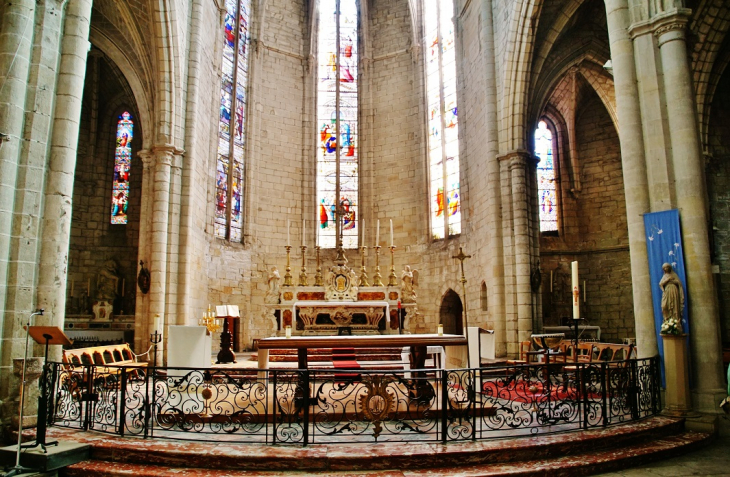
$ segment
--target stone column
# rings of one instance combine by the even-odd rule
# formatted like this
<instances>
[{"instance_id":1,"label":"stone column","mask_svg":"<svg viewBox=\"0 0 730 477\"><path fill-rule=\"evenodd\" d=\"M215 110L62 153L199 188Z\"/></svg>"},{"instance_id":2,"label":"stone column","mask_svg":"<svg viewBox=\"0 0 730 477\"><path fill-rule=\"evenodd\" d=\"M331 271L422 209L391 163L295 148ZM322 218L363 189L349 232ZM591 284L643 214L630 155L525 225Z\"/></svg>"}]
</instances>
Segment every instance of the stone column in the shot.
<instances>
[{"instance_id":1,"label":"stone column","mask_svg":"<svg viewBox=\"0 0 730 477\"><path fill-rule=\"evenodd\" d=\"M0 82L3 86L0 92L0 132L3 136L0 142L0 329L7 330L5 326L9 255L11 244L11 235L21 141L24 123L24 116L26 93L34 32L35 0L20 0L5 3L0 26ZM2 332L0 336L0 357L3 356L4 341L13 338ZM9 374L11 363L8 358L2 361L2 374Z\"/></svg>"},{"instance_id":2,"label":"stone column","mask_svg":"<svg viewBox=\"0 0 730 477\"><path fill-rule=\"evenodd\" d=\"M144 266L148 269L151 265L150 240L152 216L153 192L154 155L148 150L139 150L138 155L142 161L143 169L141 195L138 253L138 273L141 268L140 261L144 262ZM135 321L135 348L137 353L141 353L147 350L150 345L150 330L153 325L151 315L149 311L149 293L143 294L135 283L136 294Z\"/></svg>"},{"instance_id":3,"label":"stone column","mask_svg":"<svg viewBox=\"0 0 730 477\"><path fill-rule=\"evenodd\" d=\"M654 19L655 31L662 60L663 80L667 101L667 111L672 149L671 154L671 164L674 174L674 186L681 219L688 294L691 352L694 356L695 391L699 396L697 410L704 412L716 412L716 403L711 395L721 393L723 387L719 316L711 265L703 157L701 151L694 97L685 38L686 25L690 11L686 9L675 9Z\"/></svg>"},{"instance_id":4,"label":"stone column","mask_svg":"<svg viewBox=\"0 0 730 477\"><path fill-rule=\"evenodd\" d=\"M82 100L89 43L88 39L92 4L91 0L70 0L66 8L59 69L47 181L45 194L38 288L38 306L46 310L45 323L62 327L65 317L66 287L72 211L72 202ZM60 358L60 349L54 347L55 358Z\"/></svg>"},{"instance_id":5,"label":"stone column","mask_svg":"<svg viewBox=\"0 0 730 477\"><path fill-rule=\"evenodd\" d=\"M517 310L517 337L519 342L529 340L532 333L532 300L530 284L531 262L528 205L529 197L527 185L527 160L530 156L527 151L519 150L509 154L509 168L511 180L511 190L513 218L513 227L515 266Z\"/></svg>"},{"instance_id":6,"label":"stone column","mask_svg":"<svg viewBox=\"0 0 730 477\"><path fill-rule=\"evenodd\" d=\"M488 188L487 193L489 238L489 246L491 254L487 271L488 299L490 314L493 318L495 331L496 356L506 356L506 329L504 303L504 251L501 226L502 218L500 183L500 166L498 158L498 119L497 82L492 7L492 0L481 1L482 29L482 35L485 69L485 101L486 147L485 156Z\"/></svg>"},{"instance_id":7,"label":"stone column","mask_svg":"<svg viewBox=\"0 0 730 477\"><path fill-rule=\"evenodd\" d=\"M651 282L649 274L643 214L650 211L648 183L644 151L643 130L636 75L633 46L628 31L630 21L627 0L605 0L607 15L607 20L615 89L627 214L637 346L639 357L656 356L658 349L651 296Z\"/></svg>"}]
</instances>

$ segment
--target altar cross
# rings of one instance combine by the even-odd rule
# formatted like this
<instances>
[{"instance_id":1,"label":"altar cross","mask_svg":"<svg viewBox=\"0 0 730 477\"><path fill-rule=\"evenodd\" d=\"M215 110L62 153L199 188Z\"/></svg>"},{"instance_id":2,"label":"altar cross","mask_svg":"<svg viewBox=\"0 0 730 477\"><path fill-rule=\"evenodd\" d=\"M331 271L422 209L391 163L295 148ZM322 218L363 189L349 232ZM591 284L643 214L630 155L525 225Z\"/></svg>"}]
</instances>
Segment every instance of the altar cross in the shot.
<instances>
[{"instance_id":1,"label":"altar cross","mask_svg":"<svg viewBox=\"0 0 730 477\"><path fill-rule=\"evenodd\" d=\"M471 255L465 255L461 246L460 246L458 255L451 257L460 261L461 271L461 279L463 295L464 327L465 336L467 337L467 356L470 356L469 352L468 327L467 301L466 294L466 286L467 281L465 277L464 270L464 260L471 257Z\"/></svg>"}]
</instances>

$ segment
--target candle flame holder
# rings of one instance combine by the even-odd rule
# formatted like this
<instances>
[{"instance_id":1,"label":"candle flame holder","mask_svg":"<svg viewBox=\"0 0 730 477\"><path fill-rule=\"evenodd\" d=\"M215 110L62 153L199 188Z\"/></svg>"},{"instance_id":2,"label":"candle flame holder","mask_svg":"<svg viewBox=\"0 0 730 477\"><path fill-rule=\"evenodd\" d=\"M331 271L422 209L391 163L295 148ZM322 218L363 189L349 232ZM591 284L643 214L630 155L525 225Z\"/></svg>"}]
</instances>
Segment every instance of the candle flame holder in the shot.
<instances>
[{"instance_id":1,"label":"candle flame holder","mask_svg":"<svg viewBox=\"0 0 730 477\"><path fill-rule=\"evenodd\" d=\"M375 248L376 255L376 259L374 279L373 286L380 287L384 286L381 280L381 277L379 263L379 258L380 250L381 246L377 245L373 248Z\"/></svg>"}]
</instances>

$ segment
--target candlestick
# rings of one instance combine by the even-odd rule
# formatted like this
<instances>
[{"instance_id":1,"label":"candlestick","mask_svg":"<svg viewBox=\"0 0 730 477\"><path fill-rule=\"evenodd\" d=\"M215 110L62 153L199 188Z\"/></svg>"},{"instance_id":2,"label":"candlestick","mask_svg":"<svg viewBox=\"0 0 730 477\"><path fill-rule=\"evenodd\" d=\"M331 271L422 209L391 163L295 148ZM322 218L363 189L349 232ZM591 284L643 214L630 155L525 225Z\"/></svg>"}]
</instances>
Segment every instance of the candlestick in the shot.
<instances>
[{"instance_id":1,"label":"candlestick","mask_svg":"<svg viewBox=\"0 0 730 477\"><path fill-rule=\"evenodd\" d=\"M380 287L384 286L383 285L381 278L380 272L379 261L380 246L376 244L375 248L376 254L376 259L374 279L373 286Z\"/></svg>"},{"instance_id":2,"label":"candlestick","mask_svg":"<svg viewBox=\"0 0 730 477\"><path fill-rule=\"evenodd\" d=\"M323 286L322 276L320 262L320 247L318 244L315 248L316 254L316 261L317 265L315 277L315 281L314 286Z\"/></svg>"},{"instance_id":3,"label":"candlestick","mask_svg":"<svg viewBox=\"0 0 730 477\"><path fill-rule=\"evenodd\" d=\"M397 286L397 277L395 273L394 264L394 251L396 247L395 246L391 244L390 248L391 256L391 262L389 279L388 286Z\"/></svg>"},{"instance_id":4,"label":"candlestick","mask_svg":"<svg viewBox=\"0 0 730 477\"><path fill-rule=\"evenodd\" d=\"M376 238L375 245L378 246L379 246L379 236L380 222L378 218L377 222L376 231Z\"/></svg>"},{"instance_id":5,"label":"candlestick","mask_svg":"<svg viewBox=\"0 0 730 477\"><path fill-rule=\"evenodd\" d=\"M572 278L573 309L573 319L580 319L580 290L578 278L579 277L578 268L578 262L574 260L571 264Z\"/></svg>"},{"instance_id":6,"label":"candlestick","mask_svg":"<svg viewBox=\"0 0 730 477\"><path fill-rule=\"evenodd\" d=\"M293 286L292 279L290 263L290 252L292 247L289 245L285 245L286 253L286 272L284 278L284 282L283 286L289 287Z\"/></svg>"},{"instance_id":7,"label":"candlestick","mask_svg":"<svg viewBox=\"0 0 730 477\"><path fill-rule=\"evenodd\" d=\"M307 247L304 245L301 246L302 254L302 264L301 271L299 275L299 281L298 286L308 286L308 281L306 271L306 256L305 254Z\"/></svg>"},{"instance_id":8,"label":"candlestick","mask_svg":"<svg viewBox=\"0 0 730 477\"><path fill-rule=\"evenodd\" d=\"M366 246L361 246L361 274L359 280L359 286L370 286L368 281L368 277L365 264L365 256Z\"/></svg>"},{"instance_id":9,"label":"candlestick","mask_svg":"<svg viewBox=\"0 0 730 477\"><path fill-rule=\"evenodd\" d=\"M393 231L393 226L392 219L390 219L390 244L392 248L394 246Z\"/></svg>"}]
</instances>

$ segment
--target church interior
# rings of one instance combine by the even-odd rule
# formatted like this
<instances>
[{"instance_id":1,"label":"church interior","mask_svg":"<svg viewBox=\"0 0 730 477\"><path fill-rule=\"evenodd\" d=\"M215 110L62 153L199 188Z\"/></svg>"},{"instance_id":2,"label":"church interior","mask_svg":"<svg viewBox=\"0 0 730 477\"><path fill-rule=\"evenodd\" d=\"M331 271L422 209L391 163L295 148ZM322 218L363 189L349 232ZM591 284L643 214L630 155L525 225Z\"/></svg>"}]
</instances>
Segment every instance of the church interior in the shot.
<instances>
[{"instance_id":1,"label":"church interior","mask_svg":"<svg viewBox=\"0 0 730 477\"><path fill-rule=\"evenodd\" d=\"M640 360L662 354L668 301L675 300L676 332L687 337L687 425L712 434L730 431L720 403L729 394L727 377L730 355L730 173L730 4L723 0L16 0L0 4L0 417L7 445L18 425L19 366L26 351L28 315L43 308L32 324L58 327L80 347L125 342L153 366L164 366L190 351L174 339L175 328L209 325L216 307L224 306L226 339L233 353L257 353L266 338L347 335L464 335L470 326L489 334L493 361L521 359L522 343L539 333L570 332L576 320L600 342L630 345ZM669 297L660 266L670 262L679 296ZM655 259L655 249L673 232L669 253ZM221 338L220 325L212 333L213 361ZM53 346L48 359L61 361L61 347ZM32 345L31 356L44 358L44 346Z\"/></svg>"}]
</instances>

